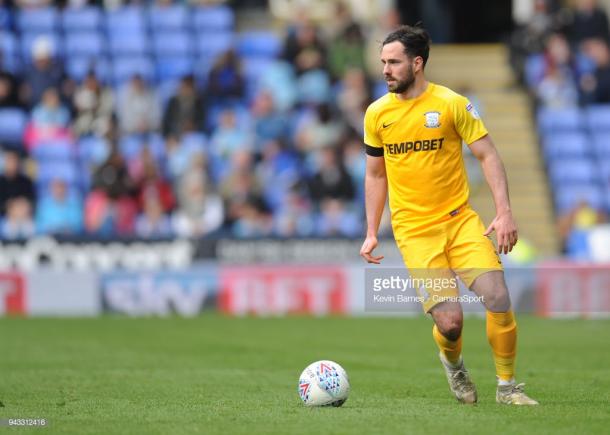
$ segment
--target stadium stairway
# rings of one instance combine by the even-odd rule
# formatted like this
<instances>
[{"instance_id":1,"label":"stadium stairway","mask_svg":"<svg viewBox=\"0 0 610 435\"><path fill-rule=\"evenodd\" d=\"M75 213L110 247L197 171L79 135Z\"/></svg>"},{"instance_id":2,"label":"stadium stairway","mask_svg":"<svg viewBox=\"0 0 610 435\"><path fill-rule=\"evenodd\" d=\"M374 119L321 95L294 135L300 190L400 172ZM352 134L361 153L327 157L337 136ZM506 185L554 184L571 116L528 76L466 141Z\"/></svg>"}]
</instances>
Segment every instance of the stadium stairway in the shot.
<instances>
[{"instance_id":1,"label":"stadium stairway","mask_svg":"<svg viewBox=\"0 0 610 435\"><path fill-rule=\"evenodd\" d=\"M481 45L433 45L427 69L427 76L434 82L445 85L470 97L474 95L473 102L480 110L484 121L504 161L508 174L512 207L519 227L521 238L528 240L535 248L538 253L546 256L556 254L558 247L551 196L538 143L532 111L528 96L525 91L516 85L507 60L508 56L506 48L500 44L485 44ZM471 202L487 225L494 218L495 210L487 184L483 181L471 186Z\"/></svg>"}]
</instances>

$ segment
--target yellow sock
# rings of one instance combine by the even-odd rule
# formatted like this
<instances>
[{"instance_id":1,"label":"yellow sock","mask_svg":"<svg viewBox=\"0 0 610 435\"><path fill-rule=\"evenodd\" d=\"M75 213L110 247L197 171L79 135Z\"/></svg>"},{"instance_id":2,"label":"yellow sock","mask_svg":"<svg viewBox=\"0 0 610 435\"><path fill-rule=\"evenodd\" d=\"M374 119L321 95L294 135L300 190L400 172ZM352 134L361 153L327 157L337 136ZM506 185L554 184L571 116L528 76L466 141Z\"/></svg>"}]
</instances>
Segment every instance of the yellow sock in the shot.
<instances>
[{"instance_id":1,"label":"yellow sock","mask_svg":"<svg viewBox=\"0 0 610 435\"><path fill-rule=\"evenodd\" d=\"M460 336L457 341L452 341L446 338L438 329L436 325L434 325L433 330L433 337L445 359L452 364L457 364L459 360L461 354L462 346L462 337Z\"/></svg>"},{"instance_id":2,"label":"yellow sock","mask_svg":"<svg viewBox=\"0 0 610 435\"><path fill-rule=\"evenodd\" d=\"M509 381L514 378L517 335L517 326L512 310L505 313L496 313L487 311L487 325L486 327L488 340L492 348L493 352L497 375L501 381Z\"/></svg>"}]
</instances>

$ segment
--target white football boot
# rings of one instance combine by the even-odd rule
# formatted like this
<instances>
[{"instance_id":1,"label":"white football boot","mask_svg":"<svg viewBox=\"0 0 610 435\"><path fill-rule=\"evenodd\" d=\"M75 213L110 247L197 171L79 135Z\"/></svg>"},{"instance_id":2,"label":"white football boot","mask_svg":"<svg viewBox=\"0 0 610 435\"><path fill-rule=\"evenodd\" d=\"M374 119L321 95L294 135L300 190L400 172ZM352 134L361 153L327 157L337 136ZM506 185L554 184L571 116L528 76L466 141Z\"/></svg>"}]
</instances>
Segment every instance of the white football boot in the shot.
<instances>
[{"instance_id":1,"label":"white football boot","mask_svg":"<svg viewBox=\"0 0 610 435\"><path fill-rule=\"evenodd\" d=\"M505 385L498 385L496 395L496 402L500 404L519 405L538 405L539 403L535 400L527 396L524 392L523 387L526 385L523 383L517 384L515 383Z\"/></svg>"},{"instance_id":2,"label":"white football boot","mask_svg":"<svg viewBox=\"0 0 610 435\"><path fill-rule=\"evenodd\" d=\"M465 367L461 355L458 365L454 367L447 361L445 359L443 354L439 353L440 359L445 370L450 389L451 391L459 402L467 404L473 404L477 402L477 393L476 388L470 377L468 372Z\"/></svg>"}]
</instances>

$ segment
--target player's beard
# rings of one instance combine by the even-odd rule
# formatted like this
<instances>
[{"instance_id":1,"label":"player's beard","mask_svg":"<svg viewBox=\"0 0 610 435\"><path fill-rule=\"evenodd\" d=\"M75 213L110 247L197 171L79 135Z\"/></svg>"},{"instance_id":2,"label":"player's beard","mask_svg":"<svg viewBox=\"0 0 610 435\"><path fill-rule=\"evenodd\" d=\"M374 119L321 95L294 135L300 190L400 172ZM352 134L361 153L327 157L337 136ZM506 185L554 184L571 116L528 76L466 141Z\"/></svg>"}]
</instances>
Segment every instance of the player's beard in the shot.
<instances>
[{"instance_id":1,"label":"player's beard","mask_svg":"<svg viewBox=\"0 0 610 435\"><path fill-rule=\"evenodd\" d=\"M413 84L415 80L415 76L414 74L412 65L409 65L406 78L404 80L400 80L394 79L397 81L393 84L388 84L388 91L394 93L401 94L406 92ZM392 77L387 77L386 80L389 78L394 78Z\"/></svg>"}]
</instances>

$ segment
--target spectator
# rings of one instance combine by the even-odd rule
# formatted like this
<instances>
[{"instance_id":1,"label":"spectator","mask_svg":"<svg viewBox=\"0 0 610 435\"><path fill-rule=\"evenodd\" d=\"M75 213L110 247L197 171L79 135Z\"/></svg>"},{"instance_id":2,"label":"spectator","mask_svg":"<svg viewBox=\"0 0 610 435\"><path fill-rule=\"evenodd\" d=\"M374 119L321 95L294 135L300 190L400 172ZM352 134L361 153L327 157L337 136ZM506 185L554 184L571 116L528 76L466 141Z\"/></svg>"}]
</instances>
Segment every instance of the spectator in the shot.
<instances>
[{"instance_id":1,"label":"spectator","mask_svg":"<svg viewBox=\"0 0 610 435\"><path fill-rule=\"evenodd\" d=\"M126 166L125 162L122 156L114 146L108 157L104 163L94 171L93 178L93 188L101 190L105 194L113 198L118 198L131 196L135 188Z\"/></svg>"},{"instance_id":2,"label":"spectator","mask_svg":"<svg viewBox=\"0 0 610 435\"><path fill-rule=\"evenodd\" d=\"M109 133L114 107L114 96L111 89L102 85L99 81L94 72L89 72L81 85L76 90L73 103L76 112L74 124L74 133L78 136L82 136L92 134L102 137Z\"/></svg>"},{"instance_id":3,"label":"spectator","mask_svg":"<svg viewBox=\"0 0 610 435\"><path fill-rule=\"evenodd\" d=\"M158 197L149 195L144 198L143 212L138 217L135 224L135 232L137 236L148 239L163 238L169 237L173 235L171 221L168 215L164 212L163 207Z\"/></svg>"},{"instance_id":4,"label":"spectator","mask_svg":"<svg viewBox=\"0 0 610 435\"><path fill-rule=\"evenodd\" d=\"M604 10L599 7L597 0L576 0L574 9L572 11L571 23L568 26L568 33L571 43L578 47L583 43L591 39L600 39L607 42L610 36L609 29L608 18Z\"/></svg>"},{"instance_id":5,"label":"spectator","mask_svg":"<svg viewBox=\"0 0 610 435\"><path fill-rule=\"evenodd\" d=\"M219 125L210 138L210 152L227 162L232 154L239 150L250 150L252 147L252 136L248 130L242 125L238 125L236 113L232 110L228 109L222 112L219 121Z\"/></svg>"},{"instance_id":6,"label":"spectator","mask_svg":"<svg viewBox=\"0 0 610 435\"><path fill-rule=\"evenodd\" d=\"M310 192L313 199L319 201L329 198L348 201L354 199L354 190L353 183L349 174L338 157L335 149L330 147L326 147L319 153L320 163L319 169L315 174L310 181Z\"/></svg>"},{"instance_id":7,"label":"spectator","mask_svg":"<svg viewBox=\"0 0 610 435\"><path fill-rule=\"evenodd\" d=\"M583 92L583 98L585 103L601 104L610 103L610 50L606 41L600 40L590 40L583 44L583 50L595 62L595 68L594 72L583 76L581 80L581 88Z\"/></svg>"},{"instance_id":8,"label":"spectator","mask_svg":"<svg viewBox=\"0 0 610 435\"><path fill-rule=\"evenodd\" d=\"M348 237L355 237L360 235L362 231L361 221L355 213L348 210L345 203L339 199L327 198L322 201L318 218L316 225L316 234L323 237L335 237L339 236Z\"/></svg>"},{"instance_id":9,"label":"spectator","mask_svg":"<svg viewBox=\"0 0 610 435\"><path fill-rule=\"evenodd\" d=\"M26 198L22 196L10 199L7 203L6 207L6 215L2 222L0 227L1 237L7 240L20 240L32 237L35 233L35 227L32 215L32 203Z\"/></svg>"},{"instance_id":10,"label":"spectator","mask_svg":"<svg viewBox=\"0 0 610 435\"><path fill-rule=\"evenodd\" d=\"M47 89L52 88L59 90L62 89L64 81L63 71L60 65L53 60L53 47L51 42L46 36L40 36L34 41L32 50L33 58L33 64L26 70L22 90L25 100L29 107L33 107L40 102L44 93Z\"/></svg>"},{"instance_id":11,"label":"spectator","mask_svg":"<svg viewBox=\"0 0 610 435\"><path fill-rule=\"evenodd\" d=\"M173 227L176 234L182 237L200 237L219 229L223 222L224 216L224 209L221 197L212 190L212 186L205 176L205 160L201 154L191 161L191 165L179 180L177 189L179 206L173 217Z\"/></svg>"},{"instance_id":12,"label":"spectator","mask_svg":"<svg viewBox=\"0 0 610 435\"><path fill-rule=\"evenodd\" d=\"M82 204L79 197L73 192L69 193L65 182L60 179L54 179L50 184L50 194L43 195L37 205L36 224L38 232L45 234L78 234L82 229L83 220L82 211Z\"/></svg>"},{"instance_id":13,"label":"spectator","mask_svg":"<svg viewBox=\"0 0 610 435\"><path fill-rule=\"evenodd\" d=\"M256 172L257 178L261 183L264 199L273 211L281 206L281 202L288 189L297 182L300 175L299 163L295 154L288 150L283 142L276 140L270 140L264 146L262 150L260 162L256 165Z\"/></svg>"},{"instance_id":14,"label":"spectator","mask_svg":"<svg viewBox=\"0 0 610 435\"><path fill-rule=\"evenodd\" d=\"M284 138L288 133L288 121L284 115L276 110L272 94L269 92L263 91L258 94L253 102L251 111L253 119L255 139L255 150L260 151L264 143L270 140L275 140Z\"/></svg>"},{"instance_id":15,"label":"spectator","mask_svg":"<svg viewBox=\"0 0 610 435\"><path fill-rule=\"evenodd\" d=\"M274 212L274 228L273 230L274 234L283 237L301 237L312 236L314 229L314 220L312 214L312 207L311 203L298 184L295 184L287 189L278 208Z\"/></svg>"},{"instance_id":16,"label":"spectator","mask_svg":"<svg viewBox=\"0 0 610 435\"><path fill-rule=\"evenodd\" d=\"M338 142L344 132L344 125L333 113L331 107L327 104L321 104L316 107L315 113L311 116L304 120L297 130L296 139L297 148L304 154L321 149L325 147L335 146Z\"/></svg>"},{"instance_id":17,"label":"spectator","mask_svg":"<svg viewBox=\"0 0 610 435\"><path fill-rule=\"evenodd\" d=\"M0 71L0 108L15 107L22 107L21 100L20 102L19 96L17 80L13 75L8 72L4 71Z\"/></svg>"},{"instance_id":18,"label":"spectator","mask_svg":"<svg viewBox=\"0 0 610 435\"><path fill-rule=\"evenodd\" d=\"M4 215L7 211L7 206L9 201L15 198L24 198L28 200L30 204L34 204L35 198L35 191L31 178L21 172L21 160L17 152L10 150L6 150L3 156L3 164L4 170L0 177L0 214Z\"/></svg>"},{"instance_id":19,"label":"spectator","mask_svg":"<svg viewBox=\"0 0 610 435\"><path fill-rule=\"evenodd\" d=\"M41 102L33 108L30 124L26 130L24 140L29 149L31 149L41 142L45 141L62 140L71 141L71 133L69 129L70 118L70 114L67 108L62 105L57 89L53 88L49 88L44 92Z\"/></svg>"},{"instance_id":20,"label":"spectator","mask_svg":"<svg viewBox=\"0 0 610 435\"><path fill-rule=\"evenodd\" d=\"M175 138L171 136L166 139L165 144L165 170L171 181L178 180L180 176L187 171L193 159L204 158L204 150L206 143L205 138L197 134L192 135L188 134L179 138Z\"/></svg>"},{"instance_id":21,"label":"spectator","mask_svg":"<svg viewBox=\"0 0 610 435\"><path fill-rule=\"evenodd\" d=\"M348 68L344 74L341 87L337 97L337 103L343 118L350 127L355 131L363 133L363 124L364 114L371 98L368 81L363 70L358 68Z\"/></svg>"},{"instance_id":22,"label":"spectator","mask_svg":"<svg viewBox=\"0 0 610 435\"><path fill-rule=\"evenodd\" d=\"M317 33L317 29L311 22L304 22L297 27L294 33L290 33L285 41L283 51L282 58L293 65L298 75L302 75L306 72L320 69L327 70L327 50Z\"/></svg>"},{"instance_id":23,"label":"spectator","mask_svg":"<svg viewBox=\"0 0 610 435\"><path fill-rule=\"evenodd\" d=\"M368 32L365 44L366 70L368 77L379 77L382 70L380 59L381 42L385 39L387 35L397 29L401 23L401 18L399 12L393 8L380 17L377 24Z\"/></svg>"},{"instance_id":24,"label":"spectator","mask_svg":"<svg viewBox=\"0 0 610 435\"><path fill-rule=\"evenodd\" d=\"M560 238L564 246L564 251L568 250L572 247L576 247L579 243L586 235L587 231L591 229L596 225L607 222L607 215L602 211L596 209L586 201L582 200L573 208L558 218L558 226Z\"/></svg>"},{"instance_id":25,"label":"spectator","mask_svg":"<svg viewBox=\"0 0 610 435\"><path fill-rule=\"evenodd\" d=\"M204 101L201 95L197 91L194 77L190 75L181 79L177 94L171 97L167 105L163 119L163 134L166 138L170 136L177 138L181 137L185 132L199 130L203 130L205 121Z\"/></svg>"},{"instance_id":26,"label":"spectator","mask_svg":"<svg viewBox=\"0 0 610 435\"><path fill-rule=\"evenodd\" d=\"M130 81L125 90L118 107L118 116L121 129L124 134L142 134L152 132L158 130L160 126L160 104L154 91L148 87L143 78L139 75L135 75Z\"/></svg>"},{"instance_id":27,"label":"spectator","mask_svg":"<svg viewBox=\"0 0 610 435\"><path fill-rule=\"evenodd\" d=\"M352 21L331 43L329 47L329 52L328 56L331 75L335 79L339 79L343 77L348 69L355 68L362 70L365 68L365 61L364 46L365 42L362 31L358 23Z\"/></svg>"},{"instance_id":28,"label":"spectator","mask_svg":"<svg viewBox=\"0 0 610 435\"><path fill-rule=\"evenodd\" d=\"M253 197L249 197L240 208L240 212L232 227L233 233L237 238L250 238L271 236L273 229L273 221L272 217L263 201L259 198Z\"/></svg>"},{"instance_id":29,"label":"spectator","mask_svg":"<svg viewBox=\"0 0 610 435\"><path fill-rule=\"evenodd\" d=\"M243 99L245 90L245 81L242 71L241 63L237 55L233 50L229 50L218 57L211 69L209 75L207 89L207 94L210 98L212 104L221 105L225 105L229 102L241 101Z\"/></svg>"},{"instance_id":30,"label":"spectator","mask_svg":"<svg viewBox=\"0 0 610 435\"><path fill-rule=\"evenodd\" d=\"M154 198L160 205L163 213L168 213L172 211L175 206L175 198L171 186L166 180L162 178L156 165L154 160L148 160L144 166L142 179L139 182L137 188L137 199L139 210L143 210L147 202L150 198Z\"/></svg>"}]
</instances>

